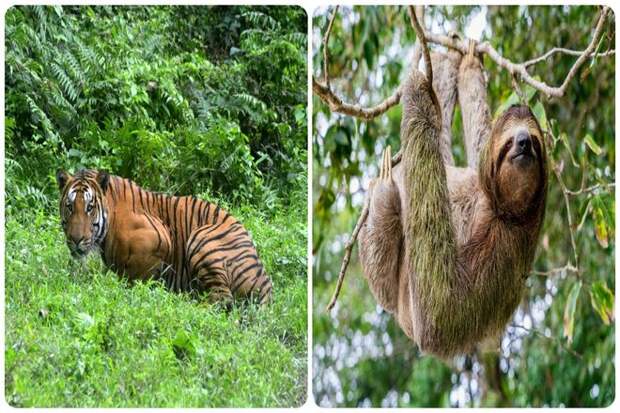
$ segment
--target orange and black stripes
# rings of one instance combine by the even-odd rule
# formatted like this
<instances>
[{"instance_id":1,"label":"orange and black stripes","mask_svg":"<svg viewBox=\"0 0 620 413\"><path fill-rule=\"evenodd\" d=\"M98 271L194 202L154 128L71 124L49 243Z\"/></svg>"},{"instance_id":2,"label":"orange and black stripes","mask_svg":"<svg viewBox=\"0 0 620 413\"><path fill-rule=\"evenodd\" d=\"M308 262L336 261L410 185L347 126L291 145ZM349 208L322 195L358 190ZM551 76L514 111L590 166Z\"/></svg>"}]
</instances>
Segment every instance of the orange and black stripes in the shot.
<instances>
[{"instance_id":1,"label":"orange and black stripes","mask_svg":"<svg viewBox=\"0 0 620 413\"><path fill-rule=\"evenodd\" d=\"M105 189L100 187L97 170L82 170L73 177L72 186L77 189L64 188L63 199L72 191L93 192L97 211L101 217L96 225L100 229L98 238L92 241L102 247L105 264L121 273L131 266L130 260L136 255L135 248L128 248L129 253L121 254L123 248L113 244L128 239L137 239L131 231L143 230L142 234L148 234L146 241L142 235L140 241L152 246L152 256L162 257L159 270L151 276L162 278L169 289L179 292L188 291L209 292L213 299L232 299L238 296L254 297L261 303L270 301L272 284L263 267L250 236L241 223L220 207L192 196L170 196L144 190L130 180L111 175ZM66 205L61 199L61 216ZM141 279L148 274L139 274Z\"/></svg>"}]
</instances>

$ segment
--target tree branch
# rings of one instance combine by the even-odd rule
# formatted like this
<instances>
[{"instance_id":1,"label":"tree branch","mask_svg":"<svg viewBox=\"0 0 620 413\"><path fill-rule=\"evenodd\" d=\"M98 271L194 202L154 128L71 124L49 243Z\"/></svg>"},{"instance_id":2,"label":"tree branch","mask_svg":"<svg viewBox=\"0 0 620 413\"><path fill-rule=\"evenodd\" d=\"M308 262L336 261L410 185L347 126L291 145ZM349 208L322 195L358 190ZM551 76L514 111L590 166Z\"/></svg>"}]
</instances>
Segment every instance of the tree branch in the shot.
<instances>
[{"instance_id":1,"label":"tree branch","mask_svg":"<svg viewBox=\"0 0 620 413\"><path fill-rule=\"evenodd\" d=\"M420 25L417 18L416 13L414 6L408 6L408 12L411 24L416 34L417 40L419 40L422 51L424 58L426 73L427 80L430 86L433 82L433 77L431 60L427 42L426 40L424 31Z\"/></svg>"},{"instance_id":2,"label":"tree branch","mask_svg":"<svg viewBox=\"0 0 620 413\"><path fill-rule=\"evenodd\" d=\"M565 191L567 195L575 196L580 195L584 193L588 193L593 192L599 189L615 188L615 183L613 182L609 182L607 183L602 183L593 185L589 187L583 187L578 190L572 191L574 190L568 190L568 189Z\"/></svg>"},{"instance_id":3,"label":"tree branch","mask_svg":"<svg viewBox=\"0 0 620 413\"><path fill-rule=\"evenodd\" d=\"M537 58L532 59L522 63L526 67L532 66L545 60L557 53L565 54L572 56L580 56L585 52L583 51L574 50L563 48L555 47ZM592 53L589 57L606 57L611 56L615 54L615 50L612 49L605 52L596 53Z\"/></svg>"},{"instance_id":4,"label":"tree branch","mask_svg":"<svg viewBox=\"0 0 620 413\"><path fill-rule=\"evenodd\" d=\"M549 97L561 97L564 95L569 83L574 77L578 70L589 57L597 56L595 49L603 34L604 23L611 8L603 7L598 17L595 27L594 33L588 47L582 52L569 51L566 49L555 48L555 51L547 52L544 56L548 57L555 53L562 52L572 55L578 53L579 58L575 61L563 83L557 87L552 87L541 81L535 79L528 73L527 67L542 60L540 57L523 63L515 63L503 57L493 48L489 42L478 43L475 49L477 53L483 53L487 55L499 66L507 70L511 75L518 74L522 80ZM467 46L466 42L443 35L426 33L425 37L429 42L458 50L463 53L467 53ZM608 51L603 55L611 55L616 51Z\"/></svg>"},{"instance_id":5,"label":"tree branch","mask_svg":"<svg viewBox=\"0 0 620 413\"><path fill-rule=\"evenodd\" d=\"M551 269L552 270L544 271L532 271L531 274L546 277L554 275L558 273L567 272L571 272L578 273L579 270L575 267L569 262L565 266Z\"/></svg>"},{"instance_id":6,"label":"tree branch","mask_svg":"<svg viewBox=\"0 0 620 413\"><path fill-rule=\"evenodd\" d=\"M359 105L355 105L343 102L342 99L333 92L330 87L325 84L320 82L313 77L312 82L312 88L314 93L327 103L331 111L367 120L370 120L384 113L392 107L398 104L400 100L400 87L389 97L377 105L370 108L364 108Z\"/></svg>"},{"instance_id":7,"label":"tree branch","mask_svg":"<svg viewBox=\"0 0 620 413\"><path fill-rule=\"evenodd\" d=\"M422 54L420 39L416 38L412 60L412 68L418 68L421 57L421 52ZM424 6L418 5L415 8L415 13L419 21L424 22Z\"/></svg>"},{"instance_id":8,"label":"tree branch","mask_svg":"<svg viewBox=\"0 0 620 413\"><path fill-rule=\"evenodd\" d=\"M524 82L530 85L548 97L563 97L570 83L576 75L579 69L589 58L610 56L615 54L615 49L600 53L595 50L603 34L604 24L611 8L606 6L602 8L594 27L594 33L588 47L582 51L556 47L550 50L541 56L521 63L515 63L505 58L488 42L477 43L475 51L480 54L485 54L500 67L508 71L513 77L517 76ZM370 108L364 108L359 105L346 103L331 90L328 72L328 52L327 43L338 7L336 7L323 39L323 53L324 57L323 68L323 82L318 81L313 75L313 92L329 105L331 111L360 118L366 120L370 120L384 113L400 102L400 88L382 102ZM560 86L553 87L544 82L535 79L527 70L527 68L549 58L556 53L560 53L578 57ZM425 43L432 43L456 50L466 54L468 47L468 43L455 37L441 34L434 34L423 30L418 23L418 27L423 34L418 39L424 39ZM408 6L408 12L414 30L417 22L416 15L424 16L422 12L415 12L413 6ZM412 62L416 68L420 57L420 49L416 43ZM432 85L432 71L429 79ZM425 53L423 46L421 51ZM427 78L429 73L427 68Z\"/></svg>"},{"instance_id":9,"label":"tree branch","mask_svg":"<svg viewBox=\"0 0 620 413\"><path fill-rule=\"evenodd\" d=\"M389 109L399 103L400 99L400 90L399 88L389 97L382 102L375 106L370 108L363 108L359 105L355 105L346 103L332 91L328 69L329 61L328 42L339 7L335 6L333 14L329 21L322 43L323 51L323 82L321 82L313 76L312 81L312 86L313 92L323 100L329 107L332 112L336 112L368 120L372 119L384 113Z\"/></svg>"},{"instance_id":10,"label":"tree branch","mask_svg":"<svg viewBox=\"0 0 620 413\"><path fill-rule=\"evenodd\" d=\"M334 11L330 20L325 34L323 40L323 76L325 85L329 90L330 86L330 81L328 73L329 52L328 45L329 39L333 26L339 7L340 6L336 5Z\"/></svg>"}]
</instances>

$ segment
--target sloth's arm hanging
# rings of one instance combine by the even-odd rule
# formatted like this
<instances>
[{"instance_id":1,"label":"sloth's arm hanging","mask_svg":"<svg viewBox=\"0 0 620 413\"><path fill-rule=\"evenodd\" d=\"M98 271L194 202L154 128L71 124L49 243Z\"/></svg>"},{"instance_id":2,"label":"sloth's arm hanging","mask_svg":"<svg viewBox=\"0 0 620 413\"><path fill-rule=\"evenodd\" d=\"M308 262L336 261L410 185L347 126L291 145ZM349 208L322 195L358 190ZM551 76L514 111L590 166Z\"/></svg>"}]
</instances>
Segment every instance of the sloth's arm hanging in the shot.
<instances>
[{"instance_id":1,"label":"sloth's arm hanging","mask_svg":"<svg viewBox=\"0 0 620 413\"><path fill-rule=\"evenodd\" d=\"M490 136L491 126L491 117L488 105L486 81L484 75L481 61L474 53L475 43L470 39L468 52L461 61L458 73L458 92L459 104L461 108L463 127L463 137L465 145L468 166L474 168L478 165L481 150Z\"/></svg>"},{"instance_id":2,"label":"sloth's arm hanging","mask_svg":"<svg viewBox=\"0 0 620 413\"><path fill-rule=\"evenodd\" d=\"M426 313L431 321L454 341L458 341L458 330L465 328L477 318L474 309L476 303L485 300L486 289L480 289L466 282L472 271L487 273L488 260L467 257L467 262L479 262L479 268L468 269L459 257L452 222L446 175L439 144L439 119L432 97L433 92L423 74L415 69L403 86L403 118L401 126L401 140L405 146L403 157L405 174L406 200L407 209L404 228L408 274L416 305L413 311L417 308Z\"/></svg>"},{"instance_id":3,"label":"sloth's arm hanging","mask_svg":"<svg viewBox=\"0 0 620 413\"><path fill-rule=\"evenodd\" d=\"M436 93L442 112L442 123L440 137L440 148L444 164L454 166L454 159L452 153L452 124L455 106L457 99L457 82L461 57L460 51L448 50L448 53L436 52L431 53L431 57L433 74L433 88Z\"/></svg>"}]
</instances>

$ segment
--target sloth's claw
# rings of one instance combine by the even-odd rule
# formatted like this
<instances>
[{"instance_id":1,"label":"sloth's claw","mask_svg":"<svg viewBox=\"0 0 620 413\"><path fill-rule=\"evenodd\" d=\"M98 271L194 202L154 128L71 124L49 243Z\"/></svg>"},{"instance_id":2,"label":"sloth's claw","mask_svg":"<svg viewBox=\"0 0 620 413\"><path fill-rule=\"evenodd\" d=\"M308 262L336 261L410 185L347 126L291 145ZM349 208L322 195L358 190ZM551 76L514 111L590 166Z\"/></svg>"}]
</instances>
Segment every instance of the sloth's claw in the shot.
<instances>
[{"instance_id":1,"label":"sloth's claw","mask_svg":"<svg viewBox=\"0 0 620 413\"><path fill-rule=\"evenodd\" d=\"M382 162L380 170L380 179L386 181L391 181L392 177L391 153L391 146L388 145L384 151L383 150Z\"/></svg>"},{"instance_id":2,"label":"sloth's claw","mask_svg":"<svg viewBox=\"0 0 620 413\"><path fill-rule=\"evenodd\" d=\"M474 57L475 52L475 48L476 44L475 40L471 39L469 39L468 44L468 56Z\"/></svg>"}]
</instances>

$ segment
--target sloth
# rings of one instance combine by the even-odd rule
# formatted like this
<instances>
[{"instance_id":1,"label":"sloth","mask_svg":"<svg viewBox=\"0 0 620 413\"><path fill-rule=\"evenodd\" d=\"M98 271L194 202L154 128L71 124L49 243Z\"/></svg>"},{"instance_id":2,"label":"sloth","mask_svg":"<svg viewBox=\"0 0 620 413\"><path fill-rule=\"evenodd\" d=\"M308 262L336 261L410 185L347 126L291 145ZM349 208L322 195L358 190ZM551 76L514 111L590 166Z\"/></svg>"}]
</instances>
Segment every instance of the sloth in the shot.
<instances>
[{"instance_id":1,"label":"sloth","mask_svg":"<svg viewBox=\"0 0 620 413\"><path fill-rule=\"evenodd\" d=\"M458 97L462 112L468 167L454 167L446 154L449 144L445 124L453 119L445 116L446 101L440 88L438 100L423 74L414 69L401 88L403 109L401 128L402 162L392 168L390 147L384 151L379 177L372 181L368 193L369 215L359 234L359 253L364 275L375 298L382 307L393 315L406 335L416 343L422 352L445 358L473 351L477 343L501 333L523 297L526 278L531 268L544 216L547 187L547 165L543 134L536 118L527 106L517 105L510 107L491 124L482 67L470 43L470 51L463 57L458 72Z\"/></svg>"}]
</instances>

